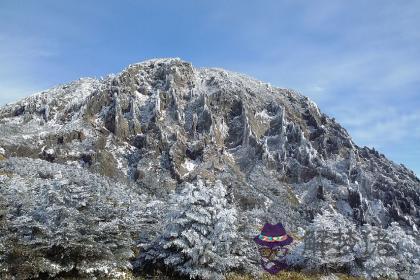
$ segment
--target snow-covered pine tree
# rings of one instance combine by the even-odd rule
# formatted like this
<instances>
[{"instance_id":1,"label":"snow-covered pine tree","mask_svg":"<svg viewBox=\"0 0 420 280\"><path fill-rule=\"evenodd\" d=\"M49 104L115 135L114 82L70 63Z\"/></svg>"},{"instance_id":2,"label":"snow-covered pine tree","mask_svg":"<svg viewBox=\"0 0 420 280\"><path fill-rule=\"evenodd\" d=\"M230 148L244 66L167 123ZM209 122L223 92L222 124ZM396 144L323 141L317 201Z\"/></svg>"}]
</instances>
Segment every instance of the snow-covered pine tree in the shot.
<instances>
[{"instance_id":1,"label":"snow-covered pine tree","mask_svg":"<svg viewBox=\"0 0 420 280\"><path fill-rule=\"evenodd\" d=\"M356 253L361 245L360 246L361 239L355 227L355 225L338 212L332 211L326 211L321 214L316 215L313 221L307 230L304 242L304 255L307 260L307 266L316 269L328 270L330 268L334 270L344 268L349 269L352 265L354 261Z\"/></svg>"},{"instance_id":2,"label":"snow-covered pine tree","mask_svg":"<svg viewBox=\"0 0 420 280\"><path fill-rule=\"evenodd\" d=\"M226 197L226 189L219 180L214 185L204 184L201 179L195 184L185 183L181 190L173 194L170 200L172 207L167 216L167 225L162 233L153 244L146 249L141 258L146 261L163 263L166 267L191 278L212 279L223 279L223 273L239 265L240 258L232 253L233 246L238 235L236 230L237 214L235 208L229 206Z\"/></svg>"},{"instance_id":3,"label":"snow-covered pine tree","mask_svg":"<svg viewBox=\"0 0 420 280\"><path fill-rule=\"evenodd\" d=\"M420 247L414 236L405 231L394 221L388 228L384 229L377 227L368 225L364 225L362 229L365 241L363 255L358 257L362 260L362 266L358 274L368 279L386 278L387 279L420 279Z\"/></svg>"},{"instance_id":4,"label":"snow-covered pine tree","mask_svg":"<svg viewBox=\"0 0 420 280\"><path fill-rule=\"evenodd\" d=\"M393 223L385 229L379 227L366 224L358 228L349 220L337 212L328 211L316 216L311 224L308 228L304 243L305 247L304 253L307 268L320 269L340 269L347 268L353 275L361 276L367 279L376 279L380 278L395 279L419 279L420 273L420 247L415 237L400 227L397 223Z\"/></svg>"}]
</instances>

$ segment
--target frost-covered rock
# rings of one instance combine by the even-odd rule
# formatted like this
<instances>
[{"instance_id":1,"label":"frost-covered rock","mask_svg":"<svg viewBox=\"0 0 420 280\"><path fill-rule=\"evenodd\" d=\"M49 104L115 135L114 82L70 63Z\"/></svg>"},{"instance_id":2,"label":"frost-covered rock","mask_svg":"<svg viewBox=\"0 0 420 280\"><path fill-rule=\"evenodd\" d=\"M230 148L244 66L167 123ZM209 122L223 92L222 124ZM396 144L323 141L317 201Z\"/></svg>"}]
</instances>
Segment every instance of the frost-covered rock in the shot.
<instances>
[{"instance_id":1,"label":"frost-covered rock","mask_svg":"<svg viewBox=\"0 0 420 280\"><path fill-rule=\"evenodd\" d=\"M197 68L179 59L155 59L131 65L120 73L101 79L83 79L45 91L0 108L0 142L1 152L0 187L2 192L7 192L8 202L2 197L0 211L7 212L14 208L14 217L23 224L19 217L36 216L41 212L49 218L38 221L42 229L51 227L51 220L60 214L57 202L72 222L64 226L82 227L85 219L100 217L102 208L126 214L126 208L137 207L136 199L121 202L118 195L112 208L107 193L96 200L102 207L95 208L95 198L86 202L91 215L78 216L74 209L72 197L77 195L68 190L66 180L72 181L73 173L84 172L101 180L112 180L116 186L115 191L124 189L125 195L144 195L146 202L139 211L128 215L134 225L143 229L132 240L122 233L127 243L144 246L155 240L161 229L165 210L172 191L188 183L194 183L199 176L212 185L218 180L227 188L227 206L237 208L236 233L241 244L237 254L244 258L243 267L256 274L259 269L258 251L251 240L265 222L281 223L296 237L308 229L316 216L327 211L339 213L345 221L359 228L367 224L386 229L395 221L407 235L420 228L420 181L412 171L391 161L374 149L357 146L344 128L326 115L309 99L292 90L277 88L243 75L219 69ZM37 265L35 260L45 259L45 253L35 245L27 252L35 252L39 258L31 253L29 266L35 271L43 271L50 276L63 269L54 265ZM23 170L33 170L31 159L39 159L40 172L15 174L9 167L22 166ZM89 197L95 189L88 180L76 189ZM26 241L23 229L19 228L18 242ZM50 174L45 170L58 167L62 174ZM97 234L107 235L106 231L101 232L96 224L91 238ZM11 193L13 184L26 186ZM120 257L115 257L116 267L130 267L120 265ZM56 238L65 238L64 233L58 232ZM20 196L27 197L19 207ZM3 263L10 273L13 268ZM116 229L116 225L107 223L109 227ZM294 260L301 260L296 252ZM114 259L111 254L104 261ZM89 265L88 256L83 261ZM8 227L5 232L14 232ZM9 218L1 216L2 221Z\"/></svg>"}]
</instances>

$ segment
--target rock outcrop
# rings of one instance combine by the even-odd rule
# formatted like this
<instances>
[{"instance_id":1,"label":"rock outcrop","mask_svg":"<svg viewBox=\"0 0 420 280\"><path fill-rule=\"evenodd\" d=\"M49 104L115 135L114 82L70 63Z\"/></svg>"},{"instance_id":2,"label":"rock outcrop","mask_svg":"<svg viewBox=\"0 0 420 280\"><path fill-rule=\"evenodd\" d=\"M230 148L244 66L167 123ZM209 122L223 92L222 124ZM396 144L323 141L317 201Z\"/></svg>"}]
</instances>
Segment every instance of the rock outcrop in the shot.
<instances>
[{"instance_id":1,"label":"rock outcrop","mask_svg":"<svg viewBox=\"0 0 420 280\"><path fill-rule=\"evenodd\" d=\"M321 112L315 103L295 91L277 88L243 75L219 69L200 69L178 59L158 59L132 65L119 74L101 80L84 79L43 92L0 108L0 144L5 158L0 163L0 199L1 237L13 231L14 240L4 239L3 242L16 242L16 251L24 246L23 255L35 261L29 265L40 267L27 273L25 266L11 265L12 251L0 258L0 274L34 277L72 272L82 275L103 275L93 269L92 258L99 262L115 258L115 266L107 265L108 272L120 273L132 269L127 263L132 257L129 248L136 248L137 237L148 225L139 210L156 196L163 205L170 192L185 182L194 182L198 177L210 182L221 180L228 190L231 204L241 210L241 233L246 243L243 254L254 264L259 263L252 255L251 233L258 231L257 223L281 221L293 234L306 227L316 214L325 209L334 209L358 225L369 224L386 228L394 220L408 231L416 231L420 224L420 181L412 171L387 159L376 150L356 145L343 127ZM72 234L70 239L81 246L86 238L92 246L92 251L81 249L75 245L69 251L61 244L65 229ZM85 225L95 223L95 227L86 230ZM59 170L63 179L55 179ZM151 239L154 231L146 231ZM52 261L55 269L47 268ZM44 174L49 167L54 171Z\"/></svg>"}]
</instances>

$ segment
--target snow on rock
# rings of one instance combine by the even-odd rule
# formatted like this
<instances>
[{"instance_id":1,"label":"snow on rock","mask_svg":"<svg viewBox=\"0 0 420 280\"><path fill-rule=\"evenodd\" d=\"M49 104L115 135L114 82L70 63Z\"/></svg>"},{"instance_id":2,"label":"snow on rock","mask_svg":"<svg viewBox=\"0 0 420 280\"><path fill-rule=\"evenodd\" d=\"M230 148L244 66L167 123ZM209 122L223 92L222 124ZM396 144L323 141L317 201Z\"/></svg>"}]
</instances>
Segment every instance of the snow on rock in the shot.
<instances>
[{"instance_id":1,"label":"snow on rock","mask_svg":"<svg viewBox=\"0 0 420 280\"><path fill-rule=\"evenodd\" d=\"M24 275L27 271L0 258L1 269L16 269L27 278L43 270L44 264L54 263L44 272L51 276L69 269L80 260L87 264L78 268L81 274L97 275L124 273L141 267L130 267L129 260L139 244L150 245L165 226L164 214L172 193L188 183L195 183L200 176L210 188L218 179L226 188L226 203L237 211L237 219L234 223L240 248L230 253L243 258L244 270L254 274L260 272L258 255L251 237L266 222L282 222L289 232L296 234L309 228L314 218L326 211L338 212L346 223L359 227L370 224L387 229L395 221L407 235L420 226L420 180L406 167L392 163L375 149L357 146L344 128L319 110L315 103L296 91L278 88L244 75L216 68L199 68L179 59L156 59L130 65L120 73L99 80L86 78L48 90L0 108L0 153L15 158L0 161L0 222L0 231L5 224L4 238L11 238L8 233L15 232L20 246L29 246L28 240L39 240L42 246L28 251L32 275ZM66 221L57 220L76 238L86 235L90 238L73 240L100 257L95 264L80 254L74 260L69 254L66 264L45 256L63 245L68 233L54 229L52 221L61 214ZM115 244L123 249L121 254L116 252ZM296 249L295 260L303 260ZM361 266L358 274L368 273ZM85 218L92 229L84 227ZM3 210L16 216L2 215ZM53 244L42 237L53 238ZM101 211L111 215L104 218ZM347 262L357 267L357 262ZM0 257L5 249L0 248ZM79 249L71 247L73 253Z\"/></svg>"},{"instance_id":2,"label":"snow on rock","mask_svg":"<svg viewBox=\"0 0 420 280\"><path fill-rule=\"evenodd\" d=\"M182 163L182 165L181 166L186 169L187 172L190 172L194 170L196 166L195 162L191 160L187 159Z\"/></svg>"}]
</instances>

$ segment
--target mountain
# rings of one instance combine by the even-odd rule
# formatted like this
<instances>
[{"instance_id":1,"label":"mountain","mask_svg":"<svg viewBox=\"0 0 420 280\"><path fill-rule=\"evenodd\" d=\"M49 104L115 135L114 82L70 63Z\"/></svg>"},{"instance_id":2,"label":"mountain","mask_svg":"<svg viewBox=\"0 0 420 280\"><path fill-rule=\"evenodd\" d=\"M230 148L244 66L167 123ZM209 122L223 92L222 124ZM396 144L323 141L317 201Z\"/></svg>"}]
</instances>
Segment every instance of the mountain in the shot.
<instances>
[{"instance_id":1,"label":"mountain","mask_svg":"<svg viewBox=\"0 0 420 280\"><path fill-rule=\"evenodd\" d=\"M187 184L195 184L207 189L220 182L226 190L228 204L236 210L237 242L240 249L231 253L243 259L244 267L238 269L255 273L260 269L258 253L253 238L265 222L282 223L298 244L303 242L303 235L323 213L335 213L359 229L368 226L384 229L397 224L408 235L414 235L418 246L418 229L420 225L420 180L405 166L394 163L374 149L357 146L343 127L320 111L316 104L304 96L292 90L277 88L243 75L219 69L194 68L190 63L177 59L155 59L132 65L117 75L112 75L100 80L87 78L53 88L0 108L0 258L0 275L2 279L19 279L66 276L125 278L133 271L143 271L145 266L141 250L154 243L168 223L166 216L172 211L173 195ZM361 264L358 271L362 274L368 270Z\"/></svg>"}]
</instances>

